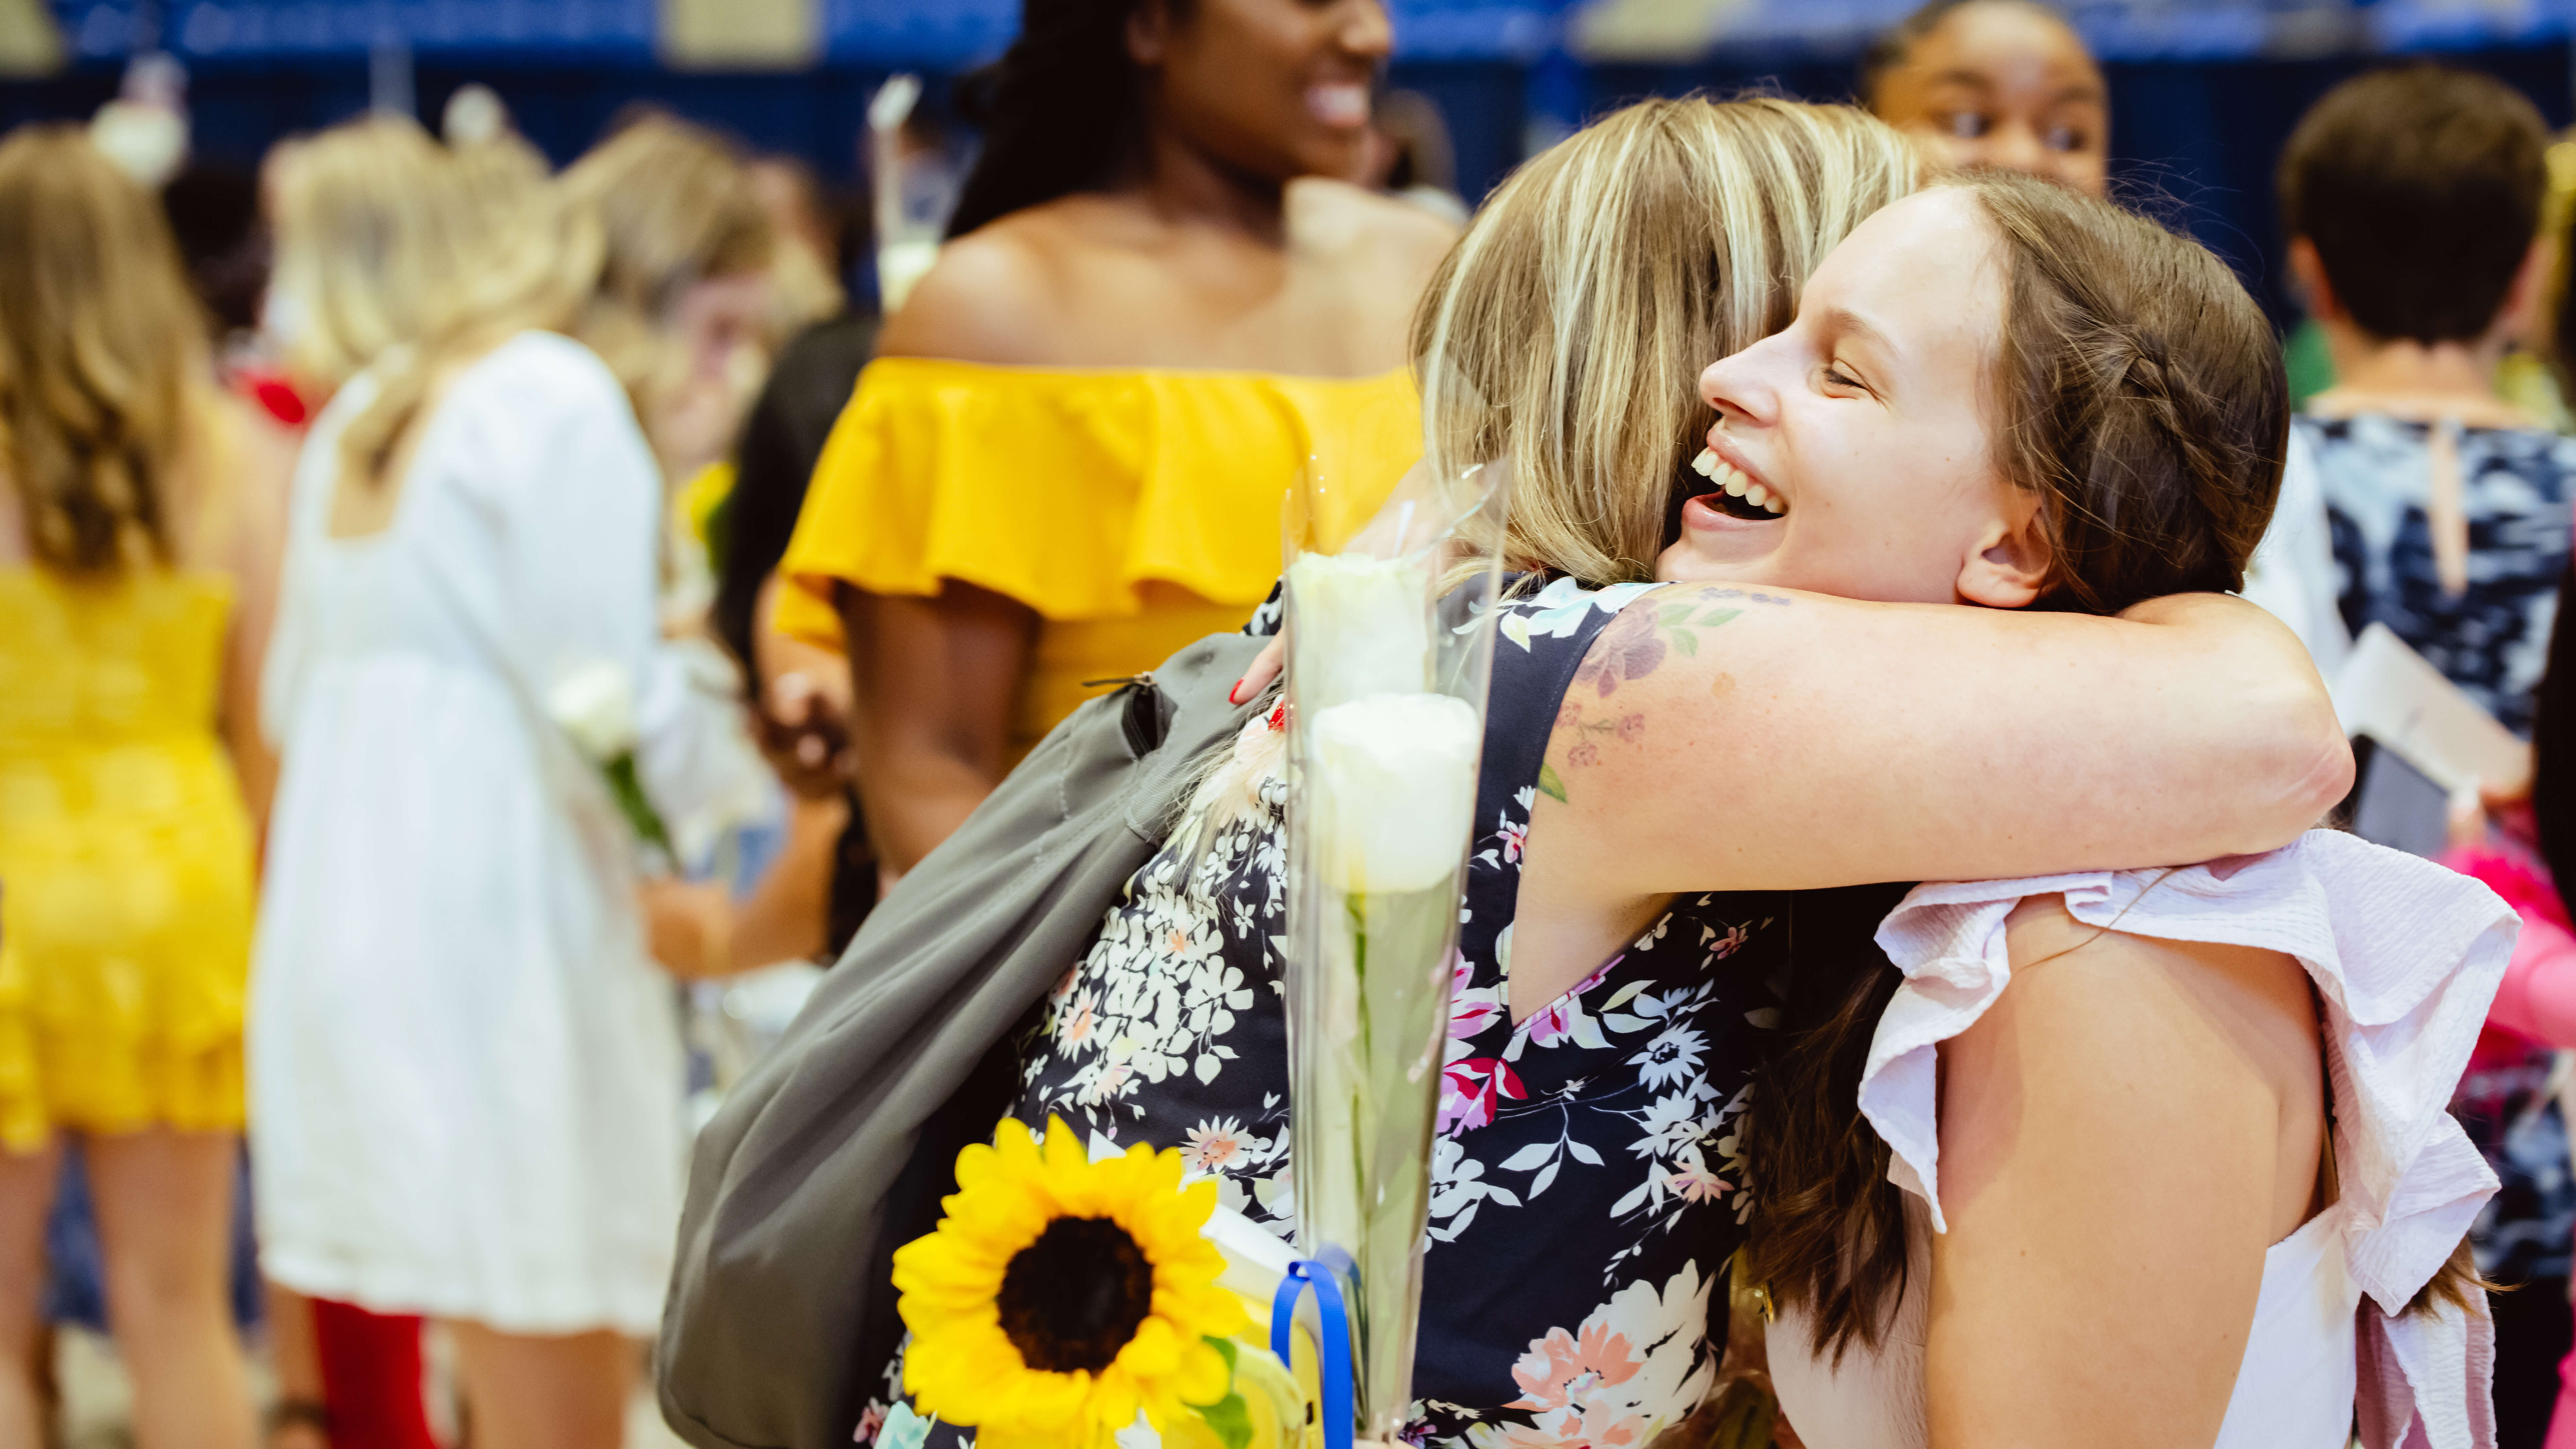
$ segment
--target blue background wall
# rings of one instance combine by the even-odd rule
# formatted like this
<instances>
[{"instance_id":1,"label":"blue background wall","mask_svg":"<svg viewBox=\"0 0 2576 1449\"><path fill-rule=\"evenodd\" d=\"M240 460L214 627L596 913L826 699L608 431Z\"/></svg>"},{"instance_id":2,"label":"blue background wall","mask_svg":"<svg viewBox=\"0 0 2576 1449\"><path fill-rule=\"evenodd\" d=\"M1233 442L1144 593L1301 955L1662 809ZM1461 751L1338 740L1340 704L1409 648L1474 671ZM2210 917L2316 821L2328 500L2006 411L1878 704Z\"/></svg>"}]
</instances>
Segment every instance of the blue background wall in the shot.
<instances>
[{"instance_id":1,"label":"blue background wall","mask_svg":"<svg viewBox=\"0 0 2576 1449\"><path fill-rule=\"evenodd\" d=\"M392 42L408 60L420 114L433 119L456 86L481 80L503 95L529 138L560 163L580 153L625 106L652 102L729 131L753 147L801 156L829 181L855 185L864 100L892 69L919 69L938 81L999 50L1016 24L1016 0L824 0L827 42L822 64L792 73L714 74L673 72L655 59L651 0L185 0L165 6L57 0L54 8L78 59L48 80L0 84L0 127L35 118L86 116L114 93L126 54L158 40L187 62L198 154L251 164L278 137L344 120L369 104L371 52ZM2496 73L2529 94L2555 128L2576 118L2568 38L2576 0L2464 7L2435 0L2395 0L2345 9L2329 55L2281 60L2287 13L2259 4L2178 5L2150 0L2103 0L2075 14L2104 56L2112 88L2115 175L2135 192L2157 196L2199 237L2230 258L2278 315L2287 317L2270 176L2277 150L2300 111L2333 83L2396 51L2430 51ZM1850 95L1859 38L1908 6L1901 0L1760 0L1738 15L1737 36L1692 59L1653 64L1584 65L1565 54L1559 0L1395 0L1398 51L1389 82L1428 94L1450 121L1463 191L1475 199L1520 159L1533 117L1569 121L1647 94L1763 87L1818 100Z\"/></svg>"}]
</instances>

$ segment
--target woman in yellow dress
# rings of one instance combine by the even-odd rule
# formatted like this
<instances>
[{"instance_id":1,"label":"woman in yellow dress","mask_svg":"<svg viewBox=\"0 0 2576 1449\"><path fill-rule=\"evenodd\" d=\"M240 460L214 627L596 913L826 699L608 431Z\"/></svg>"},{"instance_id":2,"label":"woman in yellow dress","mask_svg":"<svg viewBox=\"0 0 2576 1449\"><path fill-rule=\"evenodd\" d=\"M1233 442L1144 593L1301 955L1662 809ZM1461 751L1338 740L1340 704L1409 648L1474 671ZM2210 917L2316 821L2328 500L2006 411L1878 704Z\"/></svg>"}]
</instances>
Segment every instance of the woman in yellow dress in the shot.
<instances>
[{"instance_id":1,"label":"woman in yellow dress","mask_svg":"<svg viewBox=\"0 0 2576 1449\"><path fill-rule=\"evenodd\" d=\"M255 1429L226 1294L236 1155L244 1120L242 1027L252 921L256 820L273 772L255 737L256 680L270 606L285 446L214 392L201 323L159 206L70 127L24 128L0 144L0 1064L0 1445L46 1442L33 1369L48 1217L65 1133L82 1135L103 1243L109 1315L133 1382L139 1445L248 1447Z\"/></svg>"},{"instance_id":2,"label":"woman in yellow dress","mask_svg":"<svg viewBox=\"0 0 2576 1449\"><path fill-rule=\"evenodd\" d=\"M1363 521L1419 452L1418 405L1404 368L1407 314L1454 235L1445 221L1334 179L1357 173L1368 128L1371 80L1391 41L1380 0L1026 0L1022 37L983 81L985 141L939 258L895 315L821 459L785 560L776 628L848 649L855 695L852 731L864 808L880 862L900 874L955 828L1020 756L1103 681L1150 668L1192 638L1241 626L1279 573L1282 497L1311 478Z\"/></svg>"}]
</instances>

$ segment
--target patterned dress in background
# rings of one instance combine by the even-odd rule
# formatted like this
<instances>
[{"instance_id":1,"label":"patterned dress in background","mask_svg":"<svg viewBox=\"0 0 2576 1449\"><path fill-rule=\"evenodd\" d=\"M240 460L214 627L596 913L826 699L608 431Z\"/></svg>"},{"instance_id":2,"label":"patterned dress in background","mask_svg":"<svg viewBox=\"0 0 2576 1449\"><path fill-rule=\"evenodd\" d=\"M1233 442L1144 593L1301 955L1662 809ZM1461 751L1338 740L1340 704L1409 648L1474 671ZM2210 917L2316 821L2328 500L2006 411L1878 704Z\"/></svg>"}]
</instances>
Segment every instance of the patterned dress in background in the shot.
<instances>
[{"instance_id":1,"label":"patterned dress in background","mask_svg":"<svg viewBox=\"0 0 2576 1449\"><path fill-rule=\"evenodd\" d=\"M1784 897L1775 893L1685 895L1622 952L1523 1022L1509 1020L1506 981L1523 846L1551 727L1571 688L1610 711L1623 674L1587 657L1597 636L1652 585L1586 591L1563 580L1501 608L1454 1005L1436 1134L1412 1443L1496 1449L1575 1443L1639 1445L1686 1414L1709 1389L1725 1334L1723 1268L1742 1238L1743 1163L1736 1143L1759 1032L1775 1021L1789 941ZM1192 1174L1218 1177L1223 1203L1287 1238L1294 1233L1281 933L1285 928L1282 753L1271 720L1255 720L1161 851L1139 870L1088 952L1051 993L1021 1054L1023 1091L1013 1116L1039 1129L1053 1116L1090 1137L1095 1154L1141 1143L1182 1149ZM967 1434L939 1424L930 1449L957 1449ZM1276 628L1276 609L1264 606L1253 632ZM900 1385L900 1355L888 1371L888 1396Z\"/></svg>"},{"instance_id":2,"label":"patterned dress in background","mask_svg":"<svg viewBox=\"0 0 2576 1449\"><path fill-rule=\"evenodd\" d=\"M2576 502L2576 440L2537 430L2461 428L2458 449L2469 535L2468 587L2459 597L2446 596L2436 572L2428 516L2431 471L2427 424L2363 414L2352 418L2300 417L2294 423L2312 443L2331 528L2341 614L2355 638L2369 623L2382 622L2518 735L2530 733L2530 697L2543 670L2559 585L2570 555L2571 502Z\"/></svg>"},{"instance_id":3,"label":"patterned dress in background","mask_svg":"<svg viewBox=\"0 0 2576 1449\"><path fill-rule=\"evenodd\" d=\"M2571 501L2576 501L2576 440L2541 430L2461 428L2457 445L2469 533L2468 589L2448 597L2435 570L2428 515L2431 473L2428 424L2364 414L2346 419L2302 417L2294 421L2313 445L2333 539L2341 613L2352 634L2381 621L2517 734L2530 735L2533 691L2544 671L2559 587L2571 559ZM2471 1229L2480 1271L2507 1284L2568 1276L2570 1233L2576 1233L2576 1187L2568 1172L2566 1132L2547 1085L2554 1052L2543 1046L2516 1051L2509 1033L2488 1032L2452 1106L2503 1182Z\"/></svg>"}]
</instances>

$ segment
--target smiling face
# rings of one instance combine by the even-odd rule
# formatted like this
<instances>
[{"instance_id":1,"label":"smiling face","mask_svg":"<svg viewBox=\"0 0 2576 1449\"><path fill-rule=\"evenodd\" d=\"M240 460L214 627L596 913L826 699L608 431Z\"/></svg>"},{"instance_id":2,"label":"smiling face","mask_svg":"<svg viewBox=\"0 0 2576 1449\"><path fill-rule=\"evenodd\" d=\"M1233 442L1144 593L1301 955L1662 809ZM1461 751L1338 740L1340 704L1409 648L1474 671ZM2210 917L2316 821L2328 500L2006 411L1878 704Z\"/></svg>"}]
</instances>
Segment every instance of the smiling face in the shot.
<instances>
[{"instance_id":1,"label":"smiling face","mask_svg":"<svg viewBox=\"0 0 2576 1449\"><path fill-rule=\"evenodd\" d=\"M1902 60L1877 80L1870 108L1883 118L1925 141L1939 161L1953 169L1995 168L2042 176L2099 198L2107 187L2107 91L2099 68L2077 34L2054 14L2016 0L1975 0L1952 10L1908 48Z\"/></svg>"},{"instance_id":2,"label":"smiling face","mask_svg":"<svg viewBox=\"0 0 2576 1449\"><path fill-rule=\"evenodd\" d=\"M1658 579L1760 583L1880 601L2022 605L2036 595L2034 527L2038 499L2004 478L1989 443L1993 410L1989 385L2004 315L2004 266L1996 233L1970 193L1943 187L1895 203L1863 223L1825 259L1805 288L1797 317L1787 329L1707 368L1701 395L1720 415L1697 467L1716 487L1684 505L1682 535L1658 560Z\"/></svg>"},{"instance_id":3,"label":"smiling face","mask_svg":"<svg viewBox=\"0 0 2576 1449\"><path fill-rule=\"evenodd\" d=\"M1363 165L1370 115L1370 85L1392 44L1388 20L1379 0L1148 0L1129 21L1129 55L1144 72L1153 120L1230 167L1279 181L1307 175L1353 178Z\"/></svg>"}]
</instances>

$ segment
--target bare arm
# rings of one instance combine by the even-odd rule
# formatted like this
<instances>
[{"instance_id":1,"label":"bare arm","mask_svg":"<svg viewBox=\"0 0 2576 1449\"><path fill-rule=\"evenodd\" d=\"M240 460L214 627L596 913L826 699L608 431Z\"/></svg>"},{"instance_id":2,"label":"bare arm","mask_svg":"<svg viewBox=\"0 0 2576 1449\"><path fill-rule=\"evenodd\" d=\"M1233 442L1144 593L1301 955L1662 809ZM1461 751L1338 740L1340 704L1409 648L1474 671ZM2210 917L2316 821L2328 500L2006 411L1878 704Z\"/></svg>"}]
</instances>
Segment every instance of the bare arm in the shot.
<instances>
[{"instance_id":1,"label":"bare arm","mask_svg":"<svg viewBox=\"0 0 2576 1449\"><path fill-rule=\"evenodd\" d=\"M838 601L848 643L854 696L851 731L862 802L877 857L891 873L906 872L961 823L1004 774L1009 719L1036 631L1035 611L1002 595L951 580L936 599L879 596L841 585Z\"/></svg>"},{"instance_id":2,"label":"bare arm","mask_svg":"<svg viewBox=\"0 0 2576 1449\"><path fill-rule=\"evenodd\" d=\"M228 627L219 706L221 729L258 836L263 839L279 767L260 730L261 675L277 610L288 513L287 500L296 457L296 439L242 405L223 401L240 445L232 451L241 475L223 482L232 501L222 539L214 541L222 568L235 580L236 602Z\"/></svg>"},{"instance_id":3,"label":"bare arm","mask_svg":"<svg viewBox=\"0 0 2576 1449\"><path fill-rule=\"evenodd\" d=\"M2052 899L2027 901L2013 917L2013 984L1977 1024L1943 1047L1938 1186L1949 1230L1935 1237L1925 1370L1932 1449L2041 1449L2077 1443L2109 1449L2211 1443L2221 1427L2245 1351L2269 1245L2295 1230L2314 1191L2323 1128L2313 1010L2298 966L2277 954L2091 933Z\"/></svg>"},{"instance_id":4,"label":"bare arm","mask_svg":"<svg viewBox=\"0 0 2576 1449\"><path fill-rule=\"evenodd\" d=\"M683 979L706 979L783 962L815 957L825 943L836 848L847 817L846 804L839 795L791 801L785 843L778 857L747 898L736 902L726 881L687 882L668 878L649 879L638 889L651 954L666 970Z\"/></svg>"},{"instance_id":5,"label":"bare arm","mask_svg":"<svg viewBox=\"0 0 2576 1449\"><path fill-rule=\"evenodd\" d=\"M2352 762L2321 682L2292 634L2253 605L2215 594L2156 600L2117 618L1846 601L1818 595L1713 587L1669 588L1634 602L1595 642L1551 737L1530 847L1584 897L1606 900L1688 889L1806 888L1883 880L2010 877L2076 869L2146 867L2277 848L2305 829L2348 788Z\"/></svg>"}]
</instances>

